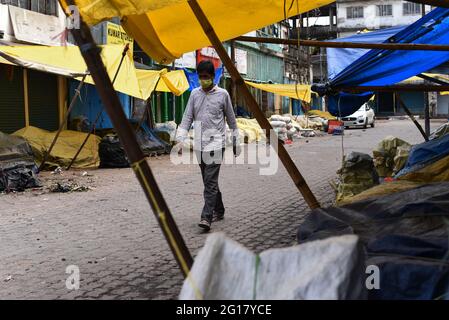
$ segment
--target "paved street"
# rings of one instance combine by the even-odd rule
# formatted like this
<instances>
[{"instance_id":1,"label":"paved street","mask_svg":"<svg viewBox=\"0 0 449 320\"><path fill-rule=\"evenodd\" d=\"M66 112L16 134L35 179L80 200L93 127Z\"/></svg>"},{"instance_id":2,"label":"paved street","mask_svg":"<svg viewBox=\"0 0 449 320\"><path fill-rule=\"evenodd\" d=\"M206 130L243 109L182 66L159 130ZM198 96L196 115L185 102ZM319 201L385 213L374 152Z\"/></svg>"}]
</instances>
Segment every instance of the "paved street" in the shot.
<instances>
[{"instance_id":1,"label":"paved street","mask_svg":"<svg viewBox=\"0 0 449 320\"><path fill-rule=\"evenodd\" d=\"M131 169L93 170L83 177L80 171L66 172L61 176L44 173L41 177L47 186L54 180L71 178L96 189L87 192L62 194L39 191L30 191L20 194L0 195L0 299L165 299L176 298L182 284L182 277ZM260 176L257 165L227 165L222 168L220 184L226 208L226 219L213 225L212 232L222 231L252 250L261 251L270 248L294 245L296 229L309 209L281 165L275 176ZM202 205L202 186L199 168L194 165L173 165L165 156L149 160L165 197L192 254L196 255L207 237L197 226ZM341 137L326 136L300 140L287 148L321 203L326 206L331 205L334 194L328 182L333 179L341 161ZM388 135L398 136L411 143L422 142L422 137L409 120L389 121L379 121L374 129L360 130L348 130L344 139L345 152L357 151L370 153L380 140ZM80 268L81 282L79 290L69 291L66 287L66 268L71 264ZM431 123L435 128L440 123Z\"/></svg>"}]
</instances>

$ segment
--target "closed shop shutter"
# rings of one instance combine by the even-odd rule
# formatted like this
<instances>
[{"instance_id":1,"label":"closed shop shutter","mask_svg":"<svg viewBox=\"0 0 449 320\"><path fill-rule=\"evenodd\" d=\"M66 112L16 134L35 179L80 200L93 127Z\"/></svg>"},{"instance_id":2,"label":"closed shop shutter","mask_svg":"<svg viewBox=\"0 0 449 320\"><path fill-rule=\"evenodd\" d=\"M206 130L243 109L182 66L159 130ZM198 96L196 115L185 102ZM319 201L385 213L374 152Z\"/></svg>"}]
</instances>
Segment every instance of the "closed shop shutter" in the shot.
<instances>
[{"instance_id":1,"label":"closed shop shutter","mask_svg":"<svg viewBox=\"0 0 449 320\"><path fill-rule=\"evenodd\" d=\"M28 70L28 84L29 106L30 125L46 130L53 131L58 129L58 102L57 79L56 75L30 70Z\"/></svg>"},{"instance_id":2,"label":"closed shop shutter","mask_svg":"<svg viewBox=\"0 0 449 320\"><path fill-rule=\"evenodd\" d=\"M0 131L7 133L12 133L24 127L25 125L24 96L23 85L23 68L5 65L0 65Z\"/></svg>"}]
</instances>

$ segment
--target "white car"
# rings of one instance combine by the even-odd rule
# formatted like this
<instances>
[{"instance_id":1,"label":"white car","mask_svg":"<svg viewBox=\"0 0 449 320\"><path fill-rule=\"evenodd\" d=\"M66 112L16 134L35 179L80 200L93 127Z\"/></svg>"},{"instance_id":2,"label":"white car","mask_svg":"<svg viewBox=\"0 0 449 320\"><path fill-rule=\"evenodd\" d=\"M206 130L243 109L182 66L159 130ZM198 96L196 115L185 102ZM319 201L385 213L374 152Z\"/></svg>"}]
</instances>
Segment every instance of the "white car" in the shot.
<instances>
[{"instance_id":1,"label":"white car","mask_svg":"<svg viewBox=\"0 0 449 320\"><path fill-rule=\"evenodd\" d=\"M344 126L345 128L352 127L361 127L365 128L369 125L372 127L376 126L375 125L375 115L374 111L368 104L364 104L362 107L353 114L349 116L341 118L342 119L340 120L344 122Z\"/></svg>"}]
</instances>

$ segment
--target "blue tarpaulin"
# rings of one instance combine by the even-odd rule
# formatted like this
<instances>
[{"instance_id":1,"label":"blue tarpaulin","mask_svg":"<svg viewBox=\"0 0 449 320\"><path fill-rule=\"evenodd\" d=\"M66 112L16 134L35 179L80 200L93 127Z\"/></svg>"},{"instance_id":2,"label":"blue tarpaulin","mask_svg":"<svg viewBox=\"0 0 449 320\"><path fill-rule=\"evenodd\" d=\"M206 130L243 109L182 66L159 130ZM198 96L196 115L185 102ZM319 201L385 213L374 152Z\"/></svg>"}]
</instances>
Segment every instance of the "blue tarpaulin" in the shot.
<instances>
[{"instance_id":1,"label":"blue tarpaulin","mask_svg":"<svg viewBox=\"0 0 449 320\"><path fill-rule=\"evenodd\" d=\"M395 177L396 178L400 177L410 172L416 171L449 155L449 135L445 135L439 138L413 146L410 152L407 162L405 166Z\"/></svg>"},{"instance_id":2,"label":"blue tarpaulin","mask_svg":"<svg viewBox=\"0 0 449 320\"><path fill-rule=\"evenodd\" d=\"M332 79L330 81L325 88L321 88L321 92L330 92L334 88L342 86L348 87L361 86L381 86L392 85L429 70L436 67L449 60L449 52L445 51L415 51L393 50L371 50L352 63ZM436 45L449 43L449 9L445 8L437 8L419 20L389 38L383 42L390 43L399 43L432 44ZM356 99L352 99L346 94L344 104L338 94L334 95L329 101L329 112L334 115L348 116L355 112L362 104L370 99L368 94L366 101L361 100L359 95ZM340 99L340 104L338 109L338 102Z\"/></svg>"},{"instance_id":3,"label":"blue tarpaulin","mask_svg":"<svg viewBox=\"0 0 449 320\"><path fill-rule=\"evenodd\" d=\"M328 70L328 75L329 79L332 79L352 63L370 51L369 49L343 48L327 48L326 51ZM405 28L407 26L399 26L390 28L357 34L352 36L331 40L333 41L357 43L382 43Z\"/></svg>"},{"instance_id":4,"label":"blue tarpaulin","mask_svg":"<svg viewBox=\"0 0 449 320\"><path fill-rule=\"evenodd\" d=\"M200 87L200 85L198 75L196 72L187 70L188 69L183 69L185 73L188 80L190 86L189 90L191 91L196 88ZM221 67L216 69L214 82L217 86L218 85L223 75L223 67Z\"/></svg>"}]
</instances>

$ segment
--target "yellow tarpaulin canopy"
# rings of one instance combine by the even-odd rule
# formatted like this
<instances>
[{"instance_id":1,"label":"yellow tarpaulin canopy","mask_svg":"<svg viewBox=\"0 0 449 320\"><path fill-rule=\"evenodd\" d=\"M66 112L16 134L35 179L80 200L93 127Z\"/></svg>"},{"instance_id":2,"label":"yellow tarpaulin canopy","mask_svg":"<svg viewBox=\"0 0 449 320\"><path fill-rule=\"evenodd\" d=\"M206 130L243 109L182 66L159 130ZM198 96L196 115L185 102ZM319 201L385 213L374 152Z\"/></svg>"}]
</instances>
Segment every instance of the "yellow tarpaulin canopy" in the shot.
<instances>
[{"instance_id":1,"label":"yellow tarpaulin canopy","mask_svg":"<svg viewBox=\"0 0 449 320\"><path fill-rule=\"evenodd\" d=\"M45 164L47 168L63 167L67 167L85 139L88 133L68 130L63 130L60 135L58 140ZM51 132L31 126L28 126L17 131L12 135L24 138L30 145L33 151L36 162L40 165L57 132ZM98 153L99 145L101 138L92 134L87 141L85 146L81 151L72 168L82 169L91 168L98 168L100 161Z\"/></svg>"},{"instance_id":2,"label":"yellow tarpaulin canopy","mask_svg":"<svg viewBox=\"0 0 449 320\"><path fill-rule=\"evenodd\" d=\"M58 47L40 46L0 46L0 54L4 57L0 59L0 63L16 64L26 68L30 68L41 71L53 73L81 80L80 74L85 74L87 67L77 46ZM158 88L161 91L172 92L176 95L180 95L189 88L188 80L182 70L178 71L168 72L166 69L158 71L148 70L139 70L135 68L133 60L126 54L114 85L115 90L142 100L147 100L155 88L156 84L161 77ZM101 55L111 80L113 78L119 66L123 50L123 45L106 45L102 47ZM85 83L94 84L92 77L87 75Z\"/></svg>"},{"instance_id":3,"label":"yellow tarpaulin canopy","mask_svg":"<svg viewBox=\"0 0 449 320\"><path fill-rule=\"evenodd\" d=\"M210 43L186 0L73 0L87 24L93 25L101 21L116 17L122 17L122 23L127 33L135 39L146 53L154 59L161 63L168 63L179 57L184 53L208 46ZM221 41L225 41L283 20L286 16L291 17L334 2L330 0L287 1L281 0L247 0L243 1L227 0L198 0L199 4L211 23ZM63 5L66 0L62 0Z\"/></svg>"},{"instance_id":4,"label":"yellow tarpaulin canopy","mask_svg":"<svg viewBox=\"0 0 449 320\"><path fill-rule=\"evenodd\" d=\"M311 100L311 85L281 84L259 84L247 81L246 82L247 84L255 88L282 96L301 100L310 104Z\"/></svg>"}]
</instances>

